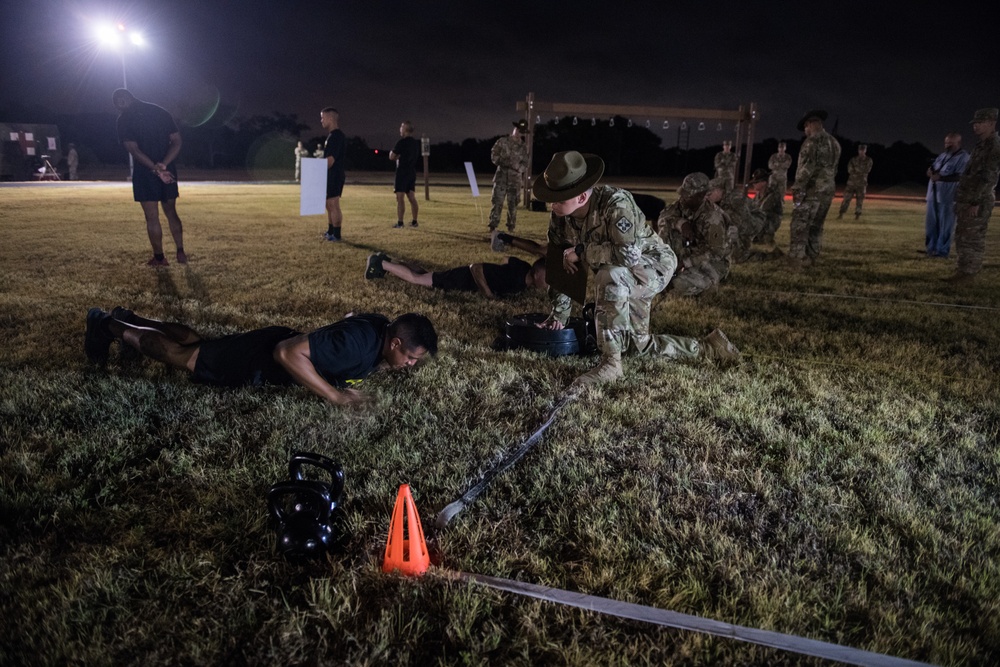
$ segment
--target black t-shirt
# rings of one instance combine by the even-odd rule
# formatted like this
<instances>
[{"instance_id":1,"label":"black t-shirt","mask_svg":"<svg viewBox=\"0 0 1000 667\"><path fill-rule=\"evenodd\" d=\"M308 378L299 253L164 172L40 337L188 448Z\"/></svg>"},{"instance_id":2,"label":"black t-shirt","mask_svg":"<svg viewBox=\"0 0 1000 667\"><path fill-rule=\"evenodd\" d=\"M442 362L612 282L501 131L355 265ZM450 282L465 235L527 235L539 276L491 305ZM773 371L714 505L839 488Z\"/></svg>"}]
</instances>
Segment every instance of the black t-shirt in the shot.
<instances>
[{"instance_id":1,"label":"black t-shirt","mask_svg":"<svg viewBox=\"0 0 1000 667\"><path fill-rule=\"evenodd\" d=\"M511 256L506 264L498 264L484 263L483 268L484 277L489 288L497 296L505 296L524 292L527 287L525 280L532 267L532 265L516 257Z\"/></svg>"},{"instance_id":2,"label":"black t-shirt","mask_svg":"<svg viewBox=\"0 0 1000 667\"><path fill-rule=\"evenodd\" d=\"M412 137L401 137L393 149L393 152L399 156L397 166L397 172L406 173L415 172L420 150L420 144L418 140Z\"/></svg>"},{"instance_id":3,"label":"black t-shirt","mask_svg":"<svg viewBox=\"0 0 1000 667\"><path fill-rule=\"evenodd\" d=\"M141 152L155 162L160 162L166 155L170 145L169 136L179 131L170 113L157 105L137 100L118 116L117 127L119 142L134 141ZM172 162L168 167L172 173L176 171Z\"/></svg>"},{"instance_id":4,"label":"black t-shirt","mask_svg":"<svg viewBox=\"0 0 1000 667\"><path fill-rule=\"evenodd\" d=\"M329 176L343 176L345 171L344 166L344 157L346 145L346 138L343 132L339 129L334 129L328 136L325 142L324 149L324 157L334 157L334 163L329 170Z\"/></svg>"},{"instance_id":5,"label":"black t-shirt","mask_svg":"<svg viewBox=\"0 0 1000 667\"><path fill-rule=\"evenodd\" d=\"M389 322L386 317L375 313L354 316L318 329L308 335L311 363L320 375L333 386L341 389L358 383L373 372L382 359L381 354Z\"/></svg>"}]
</instances>

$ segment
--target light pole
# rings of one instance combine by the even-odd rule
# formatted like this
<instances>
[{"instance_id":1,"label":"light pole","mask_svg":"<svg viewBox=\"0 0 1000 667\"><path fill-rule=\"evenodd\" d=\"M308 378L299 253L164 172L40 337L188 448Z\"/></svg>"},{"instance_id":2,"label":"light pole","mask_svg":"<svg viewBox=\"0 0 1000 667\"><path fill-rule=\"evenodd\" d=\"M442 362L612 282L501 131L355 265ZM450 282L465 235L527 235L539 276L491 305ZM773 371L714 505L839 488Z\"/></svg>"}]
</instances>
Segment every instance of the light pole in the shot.
<instances>
[{"instance_id":1,"label":"light pole","mask_svg":"<svg viewBox=\"0 0 1000 667\"><path fill-rule=\"evenodd\" d=\"M141 32L137 31L128 31L123 23L119 22L115 25L99 24L96 29L97 36L101 44L118 50L121 58L122 68L122 88L127 89L127 78L125 53L128 44L138 48L144 47L146 42ZM131 153L129 153L129 181L133 177L134 162Z\"/></svg>"}]
</instances>

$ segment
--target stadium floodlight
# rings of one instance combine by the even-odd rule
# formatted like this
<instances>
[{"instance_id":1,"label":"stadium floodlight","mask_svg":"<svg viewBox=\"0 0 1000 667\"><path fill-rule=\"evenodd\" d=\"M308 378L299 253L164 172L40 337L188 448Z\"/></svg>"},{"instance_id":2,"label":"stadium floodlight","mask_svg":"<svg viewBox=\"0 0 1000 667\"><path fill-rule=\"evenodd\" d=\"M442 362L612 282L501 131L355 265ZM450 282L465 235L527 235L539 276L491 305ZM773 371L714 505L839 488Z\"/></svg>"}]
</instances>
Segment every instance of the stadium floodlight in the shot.
<instances>
[{"instance_id":1,"label":"stadium floodlight","mask_svg":"<svg viewBox=\"0 0 1000 667\"><path fill-rule=\"evenodd\" d=\"M117 48L121 46L121 38L116 26L109 24L98 24L94 29L95 36L100 44L108 47Z\"/></svg>"},{"instance_id":2,"label":"stadium floodlight","mask_svg":"<svg viewBox=\"0 0 1000 667\"><path fill-rule=\"evenodd\" d=\"M97 23L94 28L94 33L101 45L115 50L119 52L122 64L122 87L127 89L126 59L125 55L128 46L142 48L148 46L143 34L139 31L129 30L125 24L121 22L116 23Z\"/></svg>"}]
</instances>

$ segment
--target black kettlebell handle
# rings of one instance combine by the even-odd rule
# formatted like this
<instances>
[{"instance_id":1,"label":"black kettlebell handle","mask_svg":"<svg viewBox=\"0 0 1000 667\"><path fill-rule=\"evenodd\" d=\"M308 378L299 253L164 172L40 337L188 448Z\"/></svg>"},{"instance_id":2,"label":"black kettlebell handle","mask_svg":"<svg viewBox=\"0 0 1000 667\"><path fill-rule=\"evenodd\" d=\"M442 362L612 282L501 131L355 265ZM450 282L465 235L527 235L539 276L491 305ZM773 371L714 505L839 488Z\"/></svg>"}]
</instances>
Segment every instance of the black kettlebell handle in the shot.
<instances>
[{"instance_id":1,"label":"black kettlebell handle","mask_svg":"<svg viewBox=\"0 0 1000 667\"><path fill-rule=\"evenodd\" d=\"M274 484L270 489L267 496L270 513L280 522L286 522L290 516L284 509L281 502L286 496L295 495L302 496L304 500L310 500L310 506L315 508L318 513L317 520L321 523L329 522L331 511L331 504L330 491L326 483L306 480L290 480Z\"/></svg>"},{"instance_id":2,"label":"black kettlebell handle","mask_svg":"<svg viewBox=\"0 0 1000 667\"><path fill-rule=\"evenodd\" d=\"M309 452L294 452L289 462L289 475L292 480L304 481L303 466L310 465L320 468L330 474L329 495L333 505L339 505L344 487L344 472L340 464L323 455Z\"/></svg>"}]
</instances>

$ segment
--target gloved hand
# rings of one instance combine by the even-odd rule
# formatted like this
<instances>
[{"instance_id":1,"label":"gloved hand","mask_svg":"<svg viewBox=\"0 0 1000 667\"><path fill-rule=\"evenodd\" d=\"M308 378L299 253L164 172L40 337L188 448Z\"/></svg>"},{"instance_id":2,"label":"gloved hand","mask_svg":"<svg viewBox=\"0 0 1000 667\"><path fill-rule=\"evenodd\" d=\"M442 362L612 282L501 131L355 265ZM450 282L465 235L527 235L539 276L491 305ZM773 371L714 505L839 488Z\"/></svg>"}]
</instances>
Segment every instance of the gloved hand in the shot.
<instances>
[{"instance_id":1,"label":"gloved hand","mask_svg":"<svg viewBox=\"0 0 1000 667\"><path fill-rule=\"evenodd\" d=\"M502 242L509 245L512 244L513 236L507 233L499 232L496 237Z\"/></svg>"}]
</instances>

